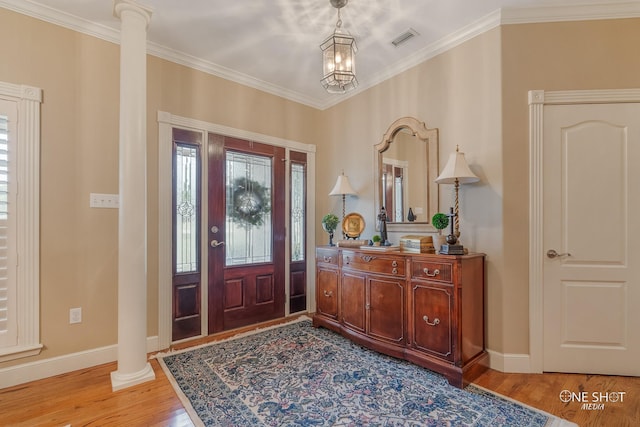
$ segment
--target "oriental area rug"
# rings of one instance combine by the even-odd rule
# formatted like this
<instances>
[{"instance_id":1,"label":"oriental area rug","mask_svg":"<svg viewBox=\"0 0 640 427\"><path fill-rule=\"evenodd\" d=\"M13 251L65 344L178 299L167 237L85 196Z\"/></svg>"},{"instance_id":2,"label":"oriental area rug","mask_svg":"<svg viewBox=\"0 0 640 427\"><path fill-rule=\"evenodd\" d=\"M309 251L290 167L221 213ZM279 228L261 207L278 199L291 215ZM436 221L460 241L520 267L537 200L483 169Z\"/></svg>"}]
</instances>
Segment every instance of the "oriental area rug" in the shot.
<instances>
[{"instance_id":1,"label":"oriental area rug","mask_svg":"<svg viewBox=\"0 0 640 427\"><path fill-rule=\"evenodd\" d=\"M445 378L424 368L365 349L335 333L321 328L314 328L307 317L297 321L182 351L156 355L196 426L503 426L569 426L573 424L472 385L463 390L450 386Z\"/></svg>"}]
</instances>

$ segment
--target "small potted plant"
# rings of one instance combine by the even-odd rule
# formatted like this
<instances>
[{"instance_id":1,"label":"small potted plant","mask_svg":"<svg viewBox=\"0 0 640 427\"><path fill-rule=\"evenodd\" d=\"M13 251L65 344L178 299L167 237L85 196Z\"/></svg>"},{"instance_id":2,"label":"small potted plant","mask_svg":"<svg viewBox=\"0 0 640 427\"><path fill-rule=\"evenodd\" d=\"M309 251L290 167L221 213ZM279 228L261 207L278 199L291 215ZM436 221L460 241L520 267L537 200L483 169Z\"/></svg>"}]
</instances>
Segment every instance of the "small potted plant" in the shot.
<instances>
[{"instance_id":1,"label":"small potted plant","mask_svg":"<svg viewBox=\"0 0 640 427\"><path fill-rule=\"evenodd\" d=\"M334 246L333 240L333 234L337 227L339 222L339 220L337 216L333 214L329 213L324 216L322 220L322 226L325 231L329 234L329 246Z\"/></svg>"},{"instance_id":2,"label":"small potted plant","mask_svg":"<svg viewBox=\"0 0 640 427\"><path fill-rule=\"evenodd\" d=\"M442 230L446 228L449 224L449 218L446 214L442 213L435 213L432 218L432 225L438 230L438 234L436 235L434 240L434 244L436 251L439 251L441 246L445 241L446 237L442 234Z\"/></svg>"},{"instance_id":3,"label":"small potted plant","mask_svg":"<svg viewBox=\"0 0 640 427\"><path fill-rule=\"evenodd\" d=\"M373 246L380 246L381 244L381 237L377 234L372 236L372 242Z\"/></svg>"}]
</instances>

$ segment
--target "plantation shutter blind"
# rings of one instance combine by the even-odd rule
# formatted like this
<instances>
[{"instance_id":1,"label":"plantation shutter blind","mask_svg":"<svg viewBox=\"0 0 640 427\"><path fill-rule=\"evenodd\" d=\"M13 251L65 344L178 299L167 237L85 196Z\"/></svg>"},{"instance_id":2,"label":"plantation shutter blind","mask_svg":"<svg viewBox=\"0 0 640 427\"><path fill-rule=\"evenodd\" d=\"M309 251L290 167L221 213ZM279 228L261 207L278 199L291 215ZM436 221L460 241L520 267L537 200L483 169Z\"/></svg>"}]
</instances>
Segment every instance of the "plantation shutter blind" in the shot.
<instances>
[{"instance_id":1,"label":"plantation shutter blind","mask_svg":"<svg viewBox=\"0 0 640 427\"><path fill-rule=\"evenodd\" d=\"M17 345L16 305L15 290L16 283L15 276L16 263L15 232L15 215L12 211L15 207L16 193L15 189L16 184L12 178L12 164L10 156L13 150L11 138L15 135L15 104L0 101L0 348Z\"/></svg>"}]
</instances>

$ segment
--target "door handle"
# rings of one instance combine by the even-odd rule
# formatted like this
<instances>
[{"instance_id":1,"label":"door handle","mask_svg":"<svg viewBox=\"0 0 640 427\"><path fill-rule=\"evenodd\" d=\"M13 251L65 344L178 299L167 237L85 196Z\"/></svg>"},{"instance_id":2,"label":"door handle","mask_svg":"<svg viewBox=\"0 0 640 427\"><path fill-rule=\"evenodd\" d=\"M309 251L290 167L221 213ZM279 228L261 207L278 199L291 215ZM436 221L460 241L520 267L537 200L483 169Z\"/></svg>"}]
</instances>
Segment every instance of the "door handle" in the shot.
<instances>
[{"instance_id":1,"label":"door handle","mask_svg":"<svg viewBox=\"0 0 640 427\"><path fill-rule=\"evenodd\" d=\"M211 247L213 247L214 248L224 244L225 243L224 241L220 242L214 239L210 243Z\"/></svg>"},{"instance_id":2,"label":"door handle","mask_svg":"<svg viewBox=\"0 0 640 427\"><path fill-rule=\"evenodd\" d=\"M554 258L567 256L571 256L571 254L567 252L568 253L559 253L554 250L555 249L549 249L546 254L548 258L552 259Z\"/></svg>"}]
</instances>

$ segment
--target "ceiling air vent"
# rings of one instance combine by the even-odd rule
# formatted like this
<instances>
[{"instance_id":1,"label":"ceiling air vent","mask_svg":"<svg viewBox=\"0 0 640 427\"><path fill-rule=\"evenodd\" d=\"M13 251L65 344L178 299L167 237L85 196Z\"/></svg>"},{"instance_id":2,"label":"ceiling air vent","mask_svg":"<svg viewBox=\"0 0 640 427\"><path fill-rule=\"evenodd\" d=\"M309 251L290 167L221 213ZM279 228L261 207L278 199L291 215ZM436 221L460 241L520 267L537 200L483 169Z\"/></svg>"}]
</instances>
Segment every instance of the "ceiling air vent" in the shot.
<instances>
[{"instance_id":1,"label":"ceiling air vent","mask_svg":"<svg viewBox=\"0 0 640 427\"><path fill-rule=\"evenodd\" d=\"M393 40L392 39L392 44L396 47L397 47L406 42L415 36L419 35L419 33L415 30L411 28L408 29L408 30L401 34Z\"/></svg>"}]
</instances>

